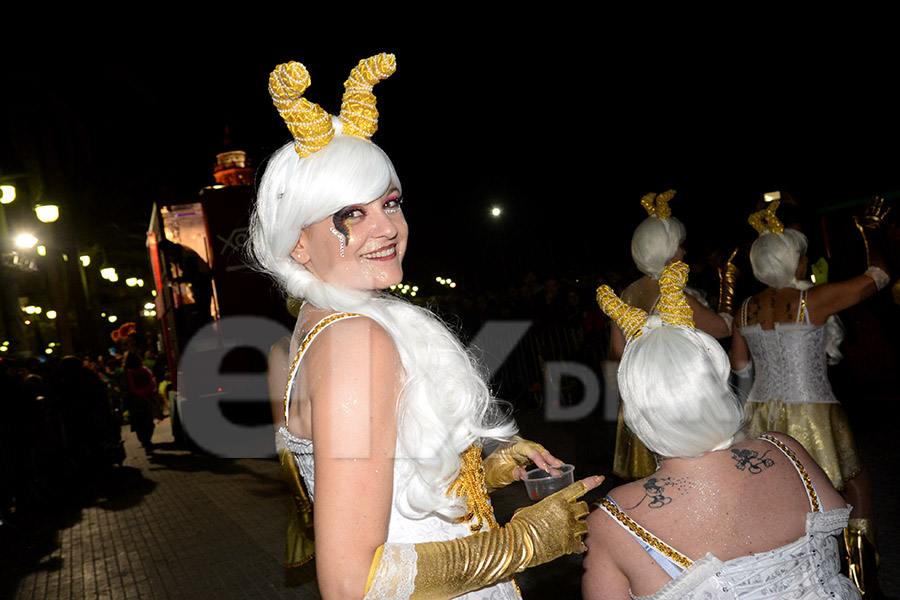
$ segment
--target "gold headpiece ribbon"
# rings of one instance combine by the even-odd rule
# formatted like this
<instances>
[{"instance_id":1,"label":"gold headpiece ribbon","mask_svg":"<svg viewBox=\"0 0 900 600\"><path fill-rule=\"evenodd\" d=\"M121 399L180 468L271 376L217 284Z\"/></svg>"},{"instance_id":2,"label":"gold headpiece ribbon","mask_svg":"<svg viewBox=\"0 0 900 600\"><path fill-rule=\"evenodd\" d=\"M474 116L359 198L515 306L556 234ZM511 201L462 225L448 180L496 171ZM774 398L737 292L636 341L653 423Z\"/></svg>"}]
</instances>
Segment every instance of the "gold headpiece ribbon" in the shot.
<instances>
[{"instance_id":1,"label":"gold headpiece ribbon","mask_svg":"<svg viewBox=\"0 0 900 600\"><path fill-rule=\"evenodd\" d=\"M775 234L780 234L784 232L784 227L781 221L777 217L775 213L780 203L778 200L773 200L767 207L752 214L748 217L748 221L760 235L768 231Z\"/></svg>"},{"instance_id":2,"label":"gold headpiece ribbon","mask_svg":"<svg viewBox=\"0 0 900 600\"><path fill-rule=\"evenodd\" d=\"M659 314L663 323L693 328L692 310L689 305L683 290L686 283L689 267L684 263L679 261L665 267L659 280L660 296L657 306ZM602 285L597 290L597 302L600 307L622 330L627 344L642 335L642 330L648 319L648 314L642 309L630 306L620 299L608 285Z\"/></svg>"},{"instance_id":3,"label":"gold headpiece ribbon","mask_svg":"<svg viewBox=\"0 0 900 600\"><path fill-rule=\"evenodd\" d=\"M675 194L675 190L669 190L661 194L649 193L643 196L641 203L650 216L655 216L664 221L668 220L671 215L671 210L668 204Z\"/></svg>"},{"instance_id":4,"label":"gold headpiece ribbon","mask_svg":"<svg viewBox=\"0 0 900 600\"><path fill-rule=\"evenodd\" d=\"M276 66L269 78L269 92L275 105L288 127L295 141L295 149L300 157L306 157L327 145L334 136L334 128L329 114L317 104L311 102L302 96L311 83L310 75L304 65L298 62L290 62ZM381 80L390 76L396 69L395 55L383 53L360 61L344 84L345 89L341 111L339 116L344 125L344 134L370 139L377 129L378 119L375 96L372 92L373 86Z\"/></svg>"}]
</instances>

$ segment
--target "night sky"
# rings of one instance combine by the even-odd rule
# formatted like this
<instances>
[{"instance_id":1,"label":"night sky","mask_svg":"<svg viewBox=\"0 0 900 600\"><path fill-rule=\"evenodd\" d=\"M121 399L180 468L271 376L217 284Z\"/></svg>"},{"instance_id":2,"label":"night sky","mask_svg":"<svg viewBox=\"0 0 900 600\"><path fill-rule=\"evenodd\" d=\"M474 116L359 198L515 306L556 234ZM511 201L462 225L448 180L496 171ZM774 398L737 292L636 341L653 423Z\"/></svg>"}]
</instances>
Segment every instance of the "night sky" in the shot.
<instances>
[{"instance_id":1,"label":"night sky","mask_svg":"<svg viewBox=\"0 0 900 600\"><path fill-rule=\"evenodd\" d=\"M212 168L228 129L233 148L245 150L257 168L289 136L267 94L267 74L280 62L300 60L313 77L307 96L331 112L338 111L344 80L358 60L384 50L397 54L398 72L376 87L381 125L374 139L391 155L402 181L411 236L406 266L410 280L438 272L461 280L478 273L483 281L533 268L542 276L593 273L630 264L627 240L645 215L638 202L644 193L676 189L672 212L688 226L688 252L733 245L755 235L745 220L764 191L787 190L809 216L824 208L900 191L900 117L892 92L897 50L875 33L852 40L838 30L802 32L797 25L736 30L724 27L643 31L640 22L620 31L618 22L600 25L571 25L548 36L531 31L467 30L452 39L414 41L402 35L383 35L376 43L310 43L302 34L289 41L241 35L239 31L195 35L188 30L157 30L151 38L123 31L96 50L62 43L51 60L30 53L26 45L4 55L0 173L42 172L44 197L55 197L63 209L59 227L69 227L77 237L124 252L137 245L137 260L145 259L143 239L153 202L193 201L201 187L213 183ZM501 221L491 220L487 212L495 203L506 210ZM37 187L31 178L24 191Z\"/></svg>"}]
</instances>

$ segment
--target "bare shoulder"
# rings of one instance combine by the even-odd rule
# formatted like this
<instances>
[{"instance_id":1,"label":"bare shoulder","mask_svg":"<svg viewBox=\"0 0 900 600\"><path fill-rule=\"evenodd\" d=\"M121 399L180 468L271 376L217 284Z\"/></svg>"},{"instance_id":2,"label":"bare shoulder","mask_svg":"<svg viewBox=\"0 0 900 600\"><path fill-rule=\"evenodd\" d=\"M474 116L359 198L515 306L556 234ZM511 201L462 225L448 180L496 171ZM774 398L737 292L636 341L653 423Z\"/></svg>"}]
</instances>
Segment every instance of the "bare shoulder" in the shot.
<instances>
[{"instance_id":1,"label":"bare shoulder","mask_svg":"<svg viewBox=\"0 0 900 600\"><path fill-rule=\"evenodd\" d=\"M364 316L354 316L329 322L320 322L321 329L317 334L314 341L307 350L308 360L315 362L325 359L334 366L368 357L375 359L381 359L397 357L396 345L387 330L371 318Z\"/></svg>"},{"instance_id":2,"label":"bare shoulder","mask_svg":"<svg viewBox=\"0 0 900 600\"><path fill-rule=\"evenodd\" d=\"M825 510L829 510L844 507L846 502L840 494L836 491L827 475L799 441L785 433L777 432L768 432L764 434L775 438L781 442L793 453L808 475Z\"/></svg>"}]
</instances>

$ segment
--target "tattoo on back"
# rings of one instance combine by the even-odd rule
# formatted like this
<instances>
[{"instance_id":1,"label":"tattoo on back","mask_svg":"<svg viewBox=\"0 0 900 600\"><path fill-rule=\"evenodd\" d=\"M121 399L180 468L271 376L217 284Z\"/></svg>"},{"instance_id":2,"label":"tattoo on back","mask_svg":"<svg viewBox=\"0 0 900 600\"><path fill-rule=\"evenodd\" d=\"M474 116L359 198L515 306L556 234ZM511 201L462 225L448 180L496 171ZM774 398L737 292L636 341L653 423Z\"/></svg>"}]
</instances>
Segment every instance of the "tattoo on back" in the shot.
<instances>
[{"instance_id":1,"label":"tattoo on back","mask_svg":"<svg viewBox=\"0 0 900 600\"><path fill-rule=\"evenodd\" d=\"M635 508L641 505L644 501L649 499L648 508L660 508L667 505L673 501L673 498L665 493L666 488L672 486L676 486L680 489L684 489L688 487L692 487L691 483L686 478L676 479L669 477L661 478L651 477L643 484L645 495L641 500L631 508Z\"/></svg>"},{"instance_id":2,"label":"tattoo on back","mask_svg":"<svg viewBox=\"0 0 900 600\"><path fill-rule=\"evenodd\" d=\"M732 458L736 461L735 468L741 471L748 471L752 474L758 474L762 472L764 468L770 467L774 465L774 460L767 457L768 451L761 456L756 450L748 449L732 449Z\"/></svg>"}]
</instances>

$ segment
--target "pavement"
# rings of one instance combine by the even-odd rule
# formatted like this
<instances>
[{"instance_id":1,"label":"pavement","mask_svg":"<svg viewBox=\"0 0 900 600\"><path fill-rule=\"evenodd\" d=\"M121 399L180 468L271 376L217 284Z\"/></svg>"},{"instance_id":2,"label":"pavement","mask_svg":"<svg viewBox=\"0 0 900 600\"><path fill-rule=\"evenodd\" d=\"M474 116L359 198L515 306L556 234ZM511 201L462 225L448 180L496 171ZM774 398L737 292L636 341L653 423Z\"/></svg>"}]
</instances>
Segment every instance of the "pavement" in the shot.
<instances>
[{"instance_id":1,"label":"pavement","mask_svg":"<svg viewBox=\"0 0 900 600\"><path fill-rule=\"evenodd\" d=\"M37 515L21 515L12 523L0 525L0 598L22 600L118 599L169 600L210 597L219 600L255 598L278 599L318 599L315 582L285 571L281 565L288 497L275 459L224 459L176 447L167 418L158 425L154 435L155 451L148 456L128 428L122 430L127 452L125 462L105 475L91 493L73 490L71 496L46 502ZM890 420L879 418L857 428L857 436L872 476L881 545L881 584L886 595L900 598L900 552L884 540L898 539L900 531L896 507L900 486L896 477L897 450ZM523 435L543 442L556 455L576 463L576 477L610 472L615 427L596 416L569 423L544 423L538 408L517 414ZM580 599L581 557L571 555L516 576L525 599ZM505 522L516 508L530 503L522 486L517 483L493 495L498 521ZM864 412L884 416L895 399L871 400ZM609 481L586 498L590 501L599 498L614 481Z\"/></svg>"}]
</instances>

